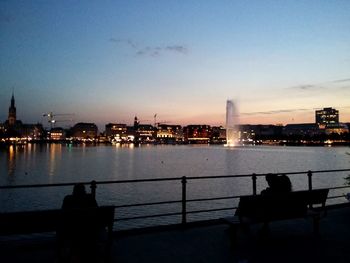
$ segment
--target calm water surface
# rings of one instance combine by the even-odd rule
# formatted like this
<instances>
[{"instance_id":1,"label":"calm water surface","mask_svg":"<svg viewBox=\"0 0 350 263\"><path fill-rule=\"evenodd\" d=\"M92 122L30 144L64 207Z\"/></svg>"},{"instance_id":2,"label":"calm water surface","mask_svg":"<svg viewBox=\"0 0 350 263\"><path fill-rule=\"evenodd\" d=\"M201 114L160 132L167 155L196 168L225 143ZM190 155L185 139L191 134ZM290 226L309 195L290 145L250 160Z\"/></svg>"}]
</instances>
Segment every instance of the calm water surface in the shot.
<instances>
[{"instance_id":1,"label":"calm water surface","mask_svg":"<svg viewBox=\"0 0 350 263\"><path fill-rule=\"evenodd\" d=\"M21 147L12 147L0 151L0 185L10 185L72 182L96 180L117 180L193 176L262 173L275 172L279 173L296 171L342 169L350 167L350 147L296 147L258 146L231 148L220 146L152 146L133 147L99 146L69 146L57 144L39 145L34 144ZM97 197L99 204L122 204L153 201L177 200L181 199L181 185L178 181L166 182L98 186ZM56 208L60 207L63 197L71 192L71 187L59 187L61 188L0 190L1 211L31 210L35 209ZM234 179L198 180L188 182L188 198L210 197L241 194L250 194L252 190L250 178ZM128 209L118 209L117 217L131 216L164 212L176 212L181 211L178 205ZM327 187L331 185L344 185L347 173L314 175L314 187ZM200 202L190 203L187 210L196 210L217 207L234 206L234 201ZM305 174L291 177L293 189L306 189L307 178ZM233 212L228 211L215 214L196 214L191 216L193 220L214 217ZM138 225L160 223L153 221L158 219L149 219L131 223ZM258 180L258 192L266 187L265 180L261 176ZM161 220L166 223L179 222L179 217L169 217ZM131 222L124 221L119 227L127 227ZM337 194L341 194L347 190L340 190Z\"/></svg>"}]
</instances>

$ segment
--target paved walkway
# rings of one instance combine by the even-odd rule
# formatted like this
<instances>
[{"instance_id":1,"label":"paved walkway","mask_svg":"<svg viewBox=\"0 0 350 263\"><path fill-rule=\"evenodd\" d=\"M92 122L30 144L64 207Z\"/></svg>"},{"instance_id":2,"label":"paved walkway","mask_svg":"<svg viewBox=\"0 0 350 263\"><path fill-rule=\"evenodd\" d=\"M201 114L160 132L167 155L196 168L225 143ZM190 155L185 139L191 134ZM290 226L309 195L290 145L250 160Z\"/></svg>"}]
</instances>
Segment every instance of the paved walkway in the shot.
<instances>
[{"instance_id":1,"label":"paved walkway","mask_svg":"<svg viewBox=\"0 0 350 263\"><path fill-rule=\"evenodd\" d=\"M264 262L268 263L279 262L315 262L319 263L350 262L350 208L343 208L330 210L327 217L321 220L320 230L321 234L319 238L312 236L312 220L299 219L290 221L276 222L271 224L271 232L269 238L265 239L258 238L259 226L253 227L249 233L240 230L235 246L231 244L227 225L222 224L194 227L184 230L166 230L116 237L113 244L112 253L112 262L124 263L129 262L186 262L197 263L218 262L243 263ZM23 239L19 241L0 242L0 262L55 262L52 238L39 238L27 242Z\"/></svg>"}]
</instances>

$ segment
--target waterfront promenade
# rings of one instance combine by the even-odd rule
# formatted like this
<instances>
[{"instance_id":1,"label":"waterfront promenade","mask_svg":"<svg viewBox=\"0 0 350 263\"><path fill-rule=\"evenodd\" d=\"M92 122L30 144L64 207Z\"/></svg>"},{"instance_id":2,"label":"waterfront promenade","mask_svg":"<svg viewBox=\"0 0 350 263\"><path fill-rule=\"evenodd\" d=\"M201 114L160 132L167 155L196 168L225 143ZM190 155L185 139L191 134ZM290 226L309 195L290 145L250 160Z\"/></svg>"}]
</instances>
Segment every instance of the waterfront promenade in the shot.
<instances>
[{"instance_id":1,"label":"waterfront promenade","mask_svg":"<svg viewBox=\"0 0 350 263\"><path fill-rule=\"evenodd\" d=\"M112 248L111 261L120 263L129 262L189 262L193 263L200 262L235 262L239 263L258 262L340 262L350 262L349 238L350 234L350 206L330 209L327 216L321 220L320 229L320 238L312 235L312 220L297 219L271 223L271 235L266 239L259 238L258 231L260 226L254 226L248 234L241 230L238 234L237 243L233 245L230 241L228 226L218 221L212 221L205 224L194 224L184 229L180 228L170 228L136 231L132 233L121 234L116 231ZM38 236L2 238L0 240L0 262L55 262L54 235L36 235Z\"/></svg>"}]
</instances>

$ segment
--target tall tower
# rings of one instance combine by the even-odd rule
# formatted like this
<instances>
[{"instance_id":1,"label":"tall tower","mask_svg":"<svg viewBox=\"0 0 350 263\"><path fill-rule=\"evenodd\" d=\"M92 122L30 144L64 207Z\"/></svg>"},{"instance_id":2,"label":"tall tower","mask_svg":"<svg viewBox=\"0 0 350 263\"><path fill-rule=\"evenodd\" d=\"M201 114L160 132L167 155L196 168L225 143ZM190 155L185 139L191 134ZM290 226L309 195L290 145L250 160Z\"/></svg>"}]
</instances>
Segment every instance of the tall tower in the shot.
<instances>
[{"instance_id":1,"label":"tall tower","mask_svg":"<svg viewBox=\"0 0 350 263\"><path fill-rule=\"evenodd\" d=\"M134 118L134 130L138 130L139 125L140 121L139 123L138 119L136 115Z\"/></svg>"},{"instance_id":2,"label":"tall tower","mask_svg":"<svg viewBox=\"0 0 350 263\"><path fill-rule=\"evenodd\" d=\"M16 109L15 104L14 93L12 93L11 104L9 108L8 120L9 126L14 126L16 122Z\"/></svg>"}]
</instances>

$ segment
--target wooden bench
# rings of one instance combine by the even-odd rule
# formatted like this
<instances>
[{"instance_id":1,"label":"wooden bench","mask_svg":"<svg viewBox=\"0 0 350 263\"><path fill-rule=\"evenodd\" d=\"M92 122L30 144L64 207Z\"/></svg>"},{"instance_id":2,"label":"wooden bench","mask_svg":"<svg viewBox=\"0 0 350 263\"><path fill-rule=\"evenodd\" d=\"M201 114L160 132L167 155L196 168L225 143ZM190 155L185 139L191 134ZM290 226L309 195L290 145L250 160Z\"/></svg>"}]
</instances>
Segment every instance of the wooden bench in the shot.
<instances>
[{"instance_id":1,"label":"wooden bench","mask_svg":"<svg viewBox=\"0 0 350 263\"><path fill-rule=\"evenodd\" d=\"M297 218L312 218L313 222L313 230L315 235L319 234L319 222L322 216L326 216L326 208L325 204L328 196L329 189L314 189L316 190L297 191L288 193L268 195L260 195L242 196L240 199L237 214L233 217L224 218L224 221L230 225L232 233L235 237L238 226L247 225L258 223L263 223L266 227L271 221L285 220Z\"/></svg>"},{"instance_id":2,"label":"wooden bench","mask_svg":"<svg viewBox=\"0 0 350 263\"><path fill-rule=\"evenodd\" d=\"M91 227L95 229L107 229L106 253L107 251L108 253L113 240L114 206L101 206L94 208L64 210L60 209L54 210L33 211L0 213L0 235L13 235L52 232L56 232L57 242L57 250L59 250L62 245L72 232L77 229L88 232L92 230Z\"/></svg>"}]
</instances>

